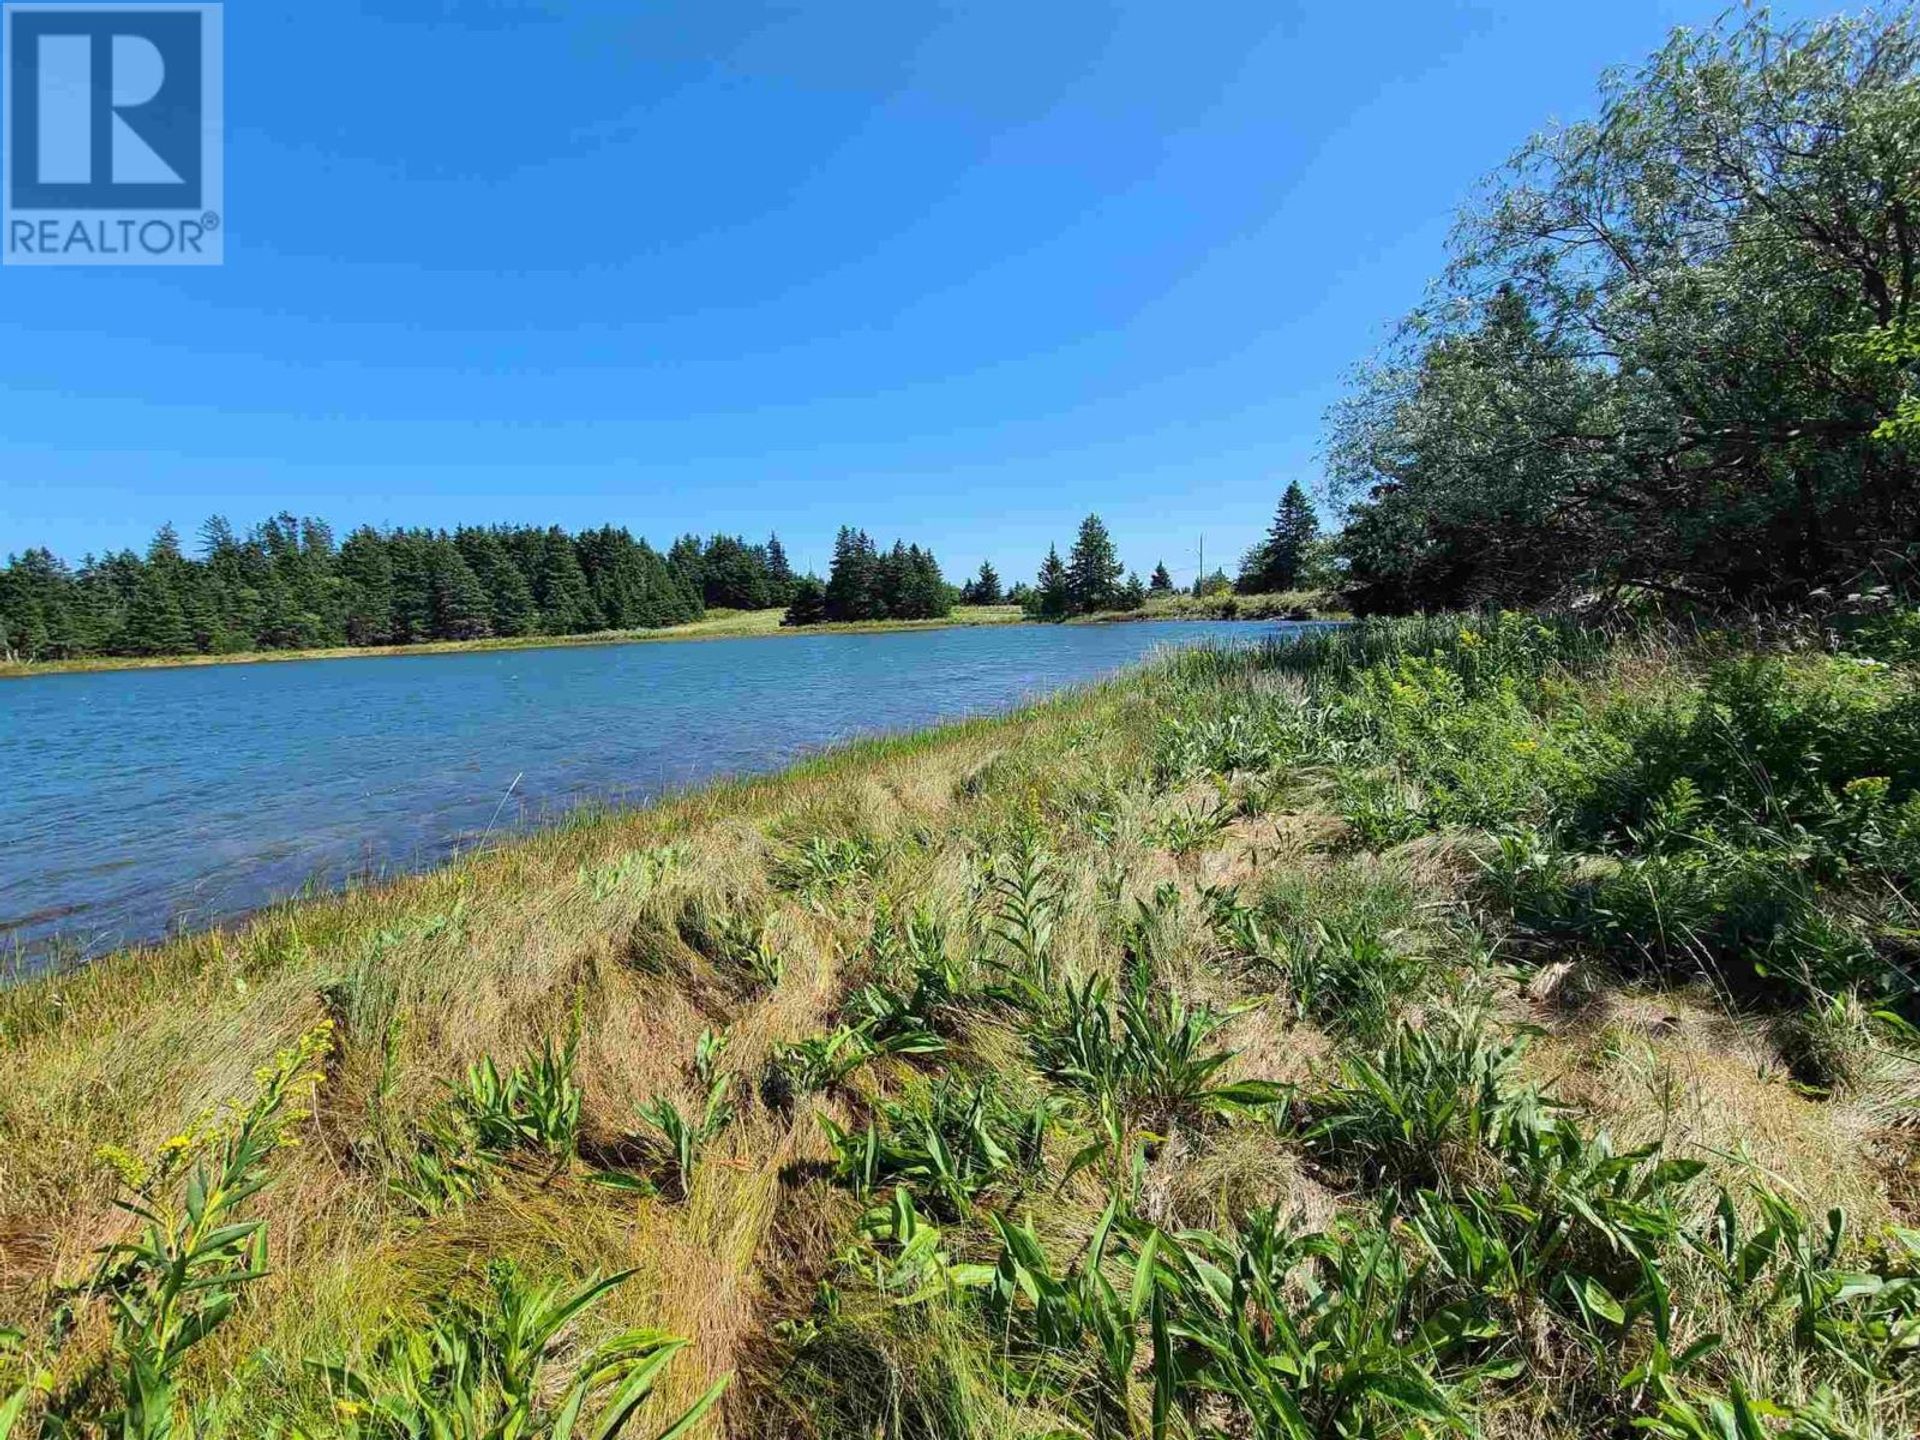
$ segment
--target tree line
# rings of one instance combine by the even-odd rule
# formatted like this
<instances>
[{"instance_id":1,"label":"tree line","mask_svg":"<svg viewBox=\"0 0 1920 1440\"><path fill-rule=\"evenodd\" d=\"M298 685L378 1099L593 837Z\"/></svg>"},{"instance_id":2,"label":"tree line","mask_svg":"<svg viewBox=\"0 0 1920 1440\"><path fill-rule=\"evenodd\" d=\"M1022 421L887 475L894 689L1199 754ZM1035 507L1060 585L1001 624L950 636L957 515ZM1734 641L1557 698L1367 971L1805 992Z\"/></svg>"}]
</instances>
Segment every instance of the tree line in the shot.
<instances>
[{"instance_id":1,"label":"tree line","mask_svg":"<svg viewBox=\"0 0 1920 1440\"><path fill-rule=\"evenodd\" d=\"M897 540L890 549L881 550L866 531L844 526L837 533L828 578L823 582L811 574L796 581L782 624L790 626L867 621L937 619L949 615L959 593L945 581L931 549Z\"/></svg>"},{"instance_id":2,"label":"tree line","mask_svg":"<svg viewBox=\"0 0 1920 1440\"><path fill-rule=\"evenodd\" d=\"M557 527L462 527L455 530L357 528L338 544L325 522L281 513L241 535L218 516L201 527L197 556L187 555L174 528L164 526L143 555L126 549L70 567L43 547L12 557L0 572L0 648L8 657L40 660L105 656L157 656L412 643L673 626L700 619L709 607L765 608L789 603L796 581L777 535L757 545L736 536L682 537L664 555L623 528L608 526L571 535Z\"/></svg>"},{"instance_id":3,"label":"tree line","mask_svg":"<svg viewBox=\"0 0 1920 1440\"><path fill-rule=\"evenodd\" d=\"M1051 546L1032 585L1016 584L1003 598L1019 605L1033 618L1046 619L1141 609L1150 595L1171 595L1176 588L1164 561L1157 562L1146 584L1122 562L1108 528L1096 513L1084 518L1064 560L1056 545ZM1317 514L1306 492L1294 481L1283 494L1267 534L1242 556L1237 580L1218 570L1195 577L1189 592L1198 597L1218 593L1265 594L1330 587L1337 582L1332 546L1321 537ZM998 576L984 563L979 578L962 591L967 603L999 603L974 597L1000 594Z\"/></svg>"},{"instance_id":4,"label":"tree line","mask_svg":"<svg viewBox=\"0 0 1920 1440\"><path fill-rule=\"evenodd\" d=\"M1839 595L1871 575L1911 584L1920 551L1920 237L1920 18L1907 8L1783 27L1750 9L1708 29L1679 31L1636 73L1604 81L1598 117L1531 139L1458 220L1443 282L1332 415L1330 481L1350 506L1343 540L1349 601L1361 612L1528 604L1563 595L1640 587L1742 606L1797 600L1826 586Z\"/></svg>"},{"instance_id":5,"label":"tree line","mask_svg":"<svg viewBox=\"0 0 1920 1440\"><path fill-rule=\"evenodd\" d=\"M1038 619L1138 609L1149 595L1173 593L1172 575L1161 562L1145 585L1120 562L1110 533L1097 514L1085 518L1065 560L1053 546L1034 581L1005 587L990 561L959 588L947 582L930 547L899 540L883 550L864 529L840 528L827 579L796 575L776 534L760 545L731 535L682 535L663 553L614 525L571 534L556 526L464 526L453 530L356 528L339 544L324 521L281 513L241 535L219 516L201 526L196 553L189 556L172 526L163 526L143 555L126 549L70 567L44 547L11 557L0 573L0 657L25 660L213 654L577 634L686 624L717 608L756 610L785 607L785 625L945 618L955 605L1018 605ZM1293 589L1317 573L1317 519L1296 484L1283 497L1270 532L1243 559L1238 586L1243 592ZM1225 574L1195 580L1195 594L1233 588Z\"/></svg>"}]
</instances>

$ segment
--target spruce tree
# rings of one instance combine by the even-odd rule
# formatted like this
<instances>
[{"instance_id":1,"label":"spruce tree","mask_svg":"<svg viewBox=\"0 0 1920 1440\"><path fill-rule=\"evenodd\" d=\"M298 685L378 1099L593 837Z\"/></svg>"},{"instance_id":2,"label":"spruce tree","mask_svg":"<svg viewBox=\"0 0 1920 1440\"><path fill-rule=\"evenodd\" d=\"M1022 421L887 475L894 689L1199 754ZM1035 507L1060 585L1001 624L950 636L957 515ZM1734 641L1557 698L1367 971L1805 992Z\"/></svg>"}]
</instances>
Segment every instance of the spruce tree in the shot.
<instances>
[{"instance_id":1,"label":"spruce tree","mask_svg":"<svg viewBox=\"0 0 1920 1440\"><path fill-rule=\"evenodd\" d=\"M1298 587L1303 567L1319 531L1318 520L1310 500L1297 481L1288 484L1265 539L1244 560L1239 585L1242 593L1267 593L1291 590Z\"/></svg>"},{"instance_id":2,"label":"spruce tree","mask_svg":"<svg viewBox=\"0 0 1920 1440\"><path fill-rule=\"evenodd\" d=\"M560 527L552 526L542 536L535 568L529 578L541 615L541 630L549 635L587 633L604 627L572 541Z\"/></svg>"},{"instance_id":3,"label":"spruce tree","mask_svg":"<svg viewBox=\"0 0 1920 1440\"><path fill-rule=\"evenodd\" d=\"M781 621L782 626L799 627L820 624L828 619L825 588L817 577L810 575L794 580L791 589L792 598Z\"/></svg>"},{"instance_id":4,"label":"spruce tree","mask_svg":"<svg viewBox=\"0 0 1920 1440\"><path fill-rule=\"evenodd\" d=\"M444 640L467 640L487 637L490 633L488 593L455 544L443 535L432 542L428 554L429 588L433 638Z\"/></svg>"},{"instance_id":5,"label":"spruce tree","mask_svg":"<svg viewBox=\"0 0 1920 1440\"><path fill-rule=\"evenodd\" d=\"M539 609L527 578L519 569L498 531L465 526L456 532L454 544L488 596L487 615L491 635L508 637L532 634L539 620Z\"/></svg>"},{"instance_id":6,"label":"spruce tree","mask_svg":"<svg viewBox=\"0 0 1920 1440\"><path fill-rule=\"evenodd\" d=\"M348 644L358 646L389 644L394 638L394 573L387 540L371 527L361 527L352 532L340 548L339 565L344 591L344 624Z\"/></svg>"},{"instance_id":7,"label":"spruce tree","mask_svg":"<svg viewBox=\"0 0 1920 1440\"><path fill-rule=\"evenodd\" d=\"M1054 619L1062 618L1070 612L1072 602L1067 567L1061 560L1056 546L1050 546L1049 551L1039 570L1035 587L1025 601L1028 612L1041 618Z\"/></svg>"},{"instance_id":8,"label":"spruce tree","mask_svg":"<svg viewBox=\"0 0 1920 1440\"><path fill-rule=\"evenodd\" d=\"M1070 609L1075 613L1088 613L1115 608L1119 600L1119 582L1124 571L1109 533L1097 515L1089 515L1082 522L1066 566Z\"/></svg>"},{"instance_id":9,"label":"spruce tree","mask_svg":"<svg viewBox=\"0 0 1920 1440\"><path fill-rule=\"evenodd\" d=\"M977 578L971 583L969 603L982 606L996 606L1005 602L1000 578L990 562L983 559Z\"/></svg>"},{"instance_id":10,"label":"spruce tree","mask_svg":"<svg viewBox=\"0 0 1920 1440\"><path fill-rule=\"evenodd\" d=\"M1163 561L1156 563L1148 584L1149 593L1158 595L1171 593L1173 586L1171 575Z\"/></svg>"},{"instance_id":11,"label":"spruce tree","mask_svg":"<svg viewBox=\"0 0 1920 1440\"><path fill-rule=\"evenodd\" d=\"M791 601L796 580L783 545L776 534L770 534L764 550L769 595L767 604L785 606Z\"/></svg>"},{"instance_id":12,"label":"spruce tree","mask_svg":"<svg viewBox=\"0 0 1920 1440\"><path fill-rule=\"evenodd\" d=\"M879 558L874 542L865 532L842 526L836 538L832 563L826 586L827 617L835 621L853 621L878 618L884 613L881 609Z\"/></svg>"},{"instance_id":13,"label":"spruce tree","mask_svg":"<svg viewBox=\"0 0 1920 1440\"><path fill-rule=\"evenodd\" d=\"M6 570L0 573L0 648L11 658L40 659L65 658L80 651L81 640L76 623L79 586L69 568L43 547L10 559Z\"/></svg>"},{"instance_id":14,"label":"spruce tree","mask_svg":"<svg viewBox=\"0 0 1920 1440\"><path fill-rule=\"evenodd\" d=\"M704 548L697 535L689 533L678 537L669 548L667 559L689 593L700 598L704 606L705 583L703 559Z\"/></svg>"},{"instance_id":15,"label":"spruce tree","mask_svg":"<svg viewBox=\"0 0 1920 1440\"><path fill-rule=\"evenodd\" d=\"M152 542L127 611L126 642L132 653L153 656L189 653L195 649L193 628L188 621L186 591L191 579L174 526L165 523Z\"/></svg>"}]
</instances>

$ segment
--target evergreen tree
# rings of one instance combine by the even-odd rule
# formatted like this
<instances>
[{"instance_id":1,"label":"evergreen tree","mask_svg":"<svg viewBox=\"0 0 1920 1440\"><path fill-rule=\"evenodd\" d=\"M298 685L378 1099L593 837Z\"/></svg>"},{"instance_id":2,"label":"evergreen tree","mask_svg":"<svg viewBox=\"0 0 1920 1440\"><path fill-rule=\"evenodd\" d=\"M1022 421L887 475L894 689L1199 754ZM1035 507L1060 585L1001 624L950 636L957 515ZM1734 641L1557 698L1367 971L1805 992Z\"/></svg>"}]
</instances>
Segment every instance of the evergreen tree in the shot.
<instances>
[{"instance_id":1,"label":"evergreen tree","mask_svg":"<svg viewBox=\"0 0 1920 1440\"><path fill-rule=\"evenodd\" d=\"M488 593L455 544L443 535L430 542L427 561L433 639L464 640L483 638L490 634Z\"/></svg>"},{"instance_id":2,"label":"evergreen tree","mask_svg":"<svg viewBox=\"0 0 1920 1440\"><path fill-rule=\"evenodd\" d=\"M499 531L464 526L455 533L454 545L487 595L487 617L491 635L509 637L533 634L539 620L539 609L526 576L520 571Z\"/></svg>"},{"instance_id":3,"label":"evergreen tree","mask_svg":"<svg viewBox=\"0 0 1920 1440\"><path fill-rule=\"evenodd\" d=\"M186 562L180 551L177 531L168 523L156 534L127 610L125 643L134 654L155 656L190 653L194 650L194 634L187 617L184 597Z\"/></svg>"},{"instance_id":4,"label":"evergreen tree","mask_svg":"<svg viewBox=\"0 0 1920 1440\"><path fill-rule=\"evenodd\" d=\"M1146 591L1144 586L1136 572L1131 572L1119 592L1119 604L1121 609L1130 611L1142 608L1146 600Z\"/></svg>"},{"instance_id":5,"label":"evergreen tree","mask_svg":"<svg viewBox=\"0 0 1920 1440\"><path fill-rule=\"evenodd\" d=\"M387 538L387 549L391 570L391 643L406 644L433 639L435 628L429 546L431 537L418 530L392 532Z\"/></svg>"},{"instance_id":6,"label":"evergreen tree","mask_svg":"<svg viewBox=\"0 0 1920 1440\"><path fill-rule=\"evenodd\" d=\"M338 547L324 522L281 511L239 536L224 517L212 516L199 528L197 556L187 558L171 525L162 527L145 557L129 551L88 558L76 573L44 549L11 556L0 567L0 654L39 659L100 654L158 655L340 645L408 644L420 641L672 626L700 618L708 585L718 603L758 609L790 605L800 584L777 534L760 546L736 536L682 537L667 556L613 525L571 537L559 527L460 527L454 531L354 529ZM817 597L830 619L933 618L948 614L955 599L931 551L899 540L883 554L866 533L848 527L837 544L834 583ZM816 598L809 591L796 613L804 624Z\"/></svg>"},{"instance_id":7,"label":"evergreen tree","mask_svg":"<svg viewBox=\"0 0 1920 1440\"><path fill-rule=\"evenodd\" d=\"M703 557L705 549L697 536L690 533L681 536L672 543L667 556L668 562L690 594L700 598L704 606L705 586Z\"/></svg>"},{"instance_id":8,"label":"evergreen tree","mask_svg":"<svg viewBox=\"0 0 1920 1440\"><path fill-rule=\"evenodd\" d=\"M1148 589L1151 594L1169 594L1173 589L1172 578L1163 561L1157 562L1149 581Z\"/></svg>"},{"instance_id":9,"label":"evergreen tree","mask_svg":"<svg viewBox=\"0 0 1920 1440\"><path fill-rule=\"evenodd\" d=\"M770 605L786 605L791 601L796 580L788 558L777 534L770 534L764 550Z\"/></svg>"},{"instance_id":10,"label":"evergreen tree","mask_svg":"<svg viewBox=\"0 0 1920 1440\"><path fill-rule=\"evenodd\" d=\"M967 599L968 603L983 606L996 606L1005 602L1000 578L990 562L983 560L976 578L970 584Z\"/></svg>"},{"instance_id":11,"label":"evergreen tree","mask_svg":"<svg viewBox=\"0 0 1920 1440\"><path fill-rule=\"evenodd\" d=\"M75 619L79 586L67 566L42 547L18 557L10 557L7 569L0 573L0 650L7 658L58 659L77 653L82 645Z\"/></svg>"},{"instance_id":12,"label":"evergreen tree","mask_svg":"<svg viewBox=\"0 0 1920 1440\"><path fill-rule=\"evenodd\" d=\"M951 591L941 574L933 553L914 544L905 549L899 593L892 605L892 612L897 618L912 619L942 618L950 613L952 604Z\"/></svg>"},{"instance_id":13,"label":"evergreen tree","mask_svg":"<svg viewBox=\"0 0 1920 1440\"><path fill-rule=\"evenodd\" d=\"M1265 539L1244 557L1238 587L1242 593L1270 593L1298 588L1303 569L1319 531L1318 520L1310 500L1297 481L1290 484L1284 493Z\"/></svg>"},{"instance_id":14,"label":"evergreen tree","mask_svg":"<svg viewBox=\"0 0 1920 1440\"><path fill-rule=\"evenodd\" d=\"M1192 592L1197 598L1232 593L1234 587L1232 582L1223 570L1217 569L1210 574L1196 578Z\"/></svg>"},{"instance_id":15,"label":"evergreen tree","mask_svg":"<svg viewBox=\"0 0 1920 1440\"><path fill-rule=\"evenodd\" d=\"M363 646L390 644L394 638L394 572L387 540L372 528L362 526L351 533L340 549L339 566L343 587L344 629L348 645Z\"/></svg>"},{"instance_id":16,"label":"evergreen tree","mask_svg":"<svg viewBox=\"0 0 1920 1440\"><path fill-rule=\"evenodd\" d=\"M751 610L767 609L774 603L767 551L747 545L741 537L716 534L709 539L702 556L703 598L706 606Z\"/></svg>"},{"instance_id":17,"label":"evergreen tree","mask_svg":"<svg viewBox=\"0 0 1920 1440\"><path fill-rule=\"evenodd\" d=\"M792 598L781 621L782 626L797 627L824 623L828 618L825 588L817 577L810 575L794 580L791 588Z\"/></svg>"},{"instance_id":18,"label":"evergreen tree","mask_svg":"<svg viewBox=\"0 0 1920 1440\"><path fill-rule=\"evenodd\" d=\"M269 563L253 542L242 543L225 517L211 516L199 530L204 591L210 627L204 646L210 653L231 653L263 647L261 581Z\"/></svg>"},{"instance_id":19,"label":"evergreen tree","mask_svg":"<svg viewBox=\"0 0 1920 1440\"><path fill-rule=\"evenodd\" d=\"M586 633L605 628L573 543L560 527L552 526L539 538L534 567L528 578L540 611L542 633L558 635Z\"/></svg>"},{"instance_id":20,"label":"evergreen tree","mask_svg":"<svg viewBox=\"0 0 1920 1440\"><path fill-rule=\"evenodd\" d=\"M1071 612L1072 598L1067 566L1062 562L1056 546L1050 546L1049 551L1039 570L1036 584L1024 603L1029 613L1040 618L1057 619L1064 617Z\"/></svg>"},{"instance_id":21,"label":"evergreen tree","mask_svg":"<svg viewBox=\"0 0 1920 1440\"><path fill-rule=\"evenodd\" d=\"M1119 582L1124 570L1107 529L1097 515L1089 515L1082 522L1067 563L1067 579L1070 610L1076 614L1116 608L1120 599Z\"/></svg>"},{"instance_id":22,"label":"evergreen tree","mask_svg":"<svg viewBox=\"0 0 1920 1440\"><path fill-rule=\"evenodd\" d=\"M835 621L853 621L877 618L882 615L884 600L880 593L879 557L873 541L865 532L842 526L836 538L831 566L825 589L828 618Z\"/></svg>"}]
</instances>

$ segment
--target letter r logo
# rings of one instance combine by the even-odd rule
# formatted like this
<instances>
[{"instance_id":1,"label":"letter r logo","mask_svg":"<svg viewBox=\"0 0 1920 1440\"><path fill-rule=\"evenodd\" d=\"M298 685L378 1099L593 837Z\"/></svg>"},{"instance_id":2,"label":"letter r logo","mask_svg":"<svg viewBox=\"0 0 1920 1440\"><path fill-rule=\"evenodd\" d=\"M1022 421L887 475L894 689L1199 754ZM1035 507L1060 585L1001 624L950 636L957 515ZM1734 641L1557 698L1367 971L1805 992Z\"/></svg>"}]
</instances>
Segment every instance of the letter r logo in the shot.
<instances>
[{"instance_id":1,"label":"letter r logo","mask_svg":"<svg viewBox=\"0 0 1920 1440\"><path fill-rule=\"evenodd\" d=\"M202 6L19 5L7 6L8 201L12 210L101 211L199 211L203 205L205 90Z\"/></svg>"}]
</instances>

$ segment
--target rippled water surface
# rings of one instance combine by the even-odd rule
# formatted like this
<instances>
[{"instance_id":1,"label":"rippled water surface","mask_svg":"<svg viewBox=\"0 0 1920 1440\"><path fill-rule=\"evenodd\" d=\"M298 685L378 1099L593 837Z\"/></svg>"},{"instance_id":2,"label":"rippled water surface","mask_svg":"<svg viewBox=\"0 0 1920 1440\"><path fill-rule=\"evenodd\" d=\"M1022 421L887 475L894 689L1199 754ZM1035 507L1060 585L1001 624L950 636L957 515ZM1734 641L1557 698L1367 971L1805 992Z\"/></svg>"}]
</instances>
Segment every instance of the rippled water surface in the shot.
<instances>
[{"instance_id":1,"label":"rippled water surface","mask_svg":"<svg viewBox=\"0 0 1920 1440\"><path fill-rule=\"evenodd\" d=\"M868 635L816 635L54 675L0 685L0 951L55 943L93 952L229 917L310 885L428 865L486 835L542 822L588 800L641 800L718 775L773 770L840 740L1006 708L1050 690L1110 673L1160 646L1247 640L1295 628L1267 622L1171 622L1053 627L966 628Z\"/></svg>"}]
</instances>

